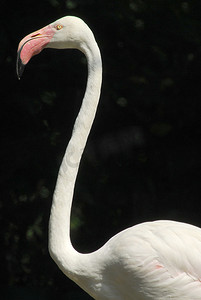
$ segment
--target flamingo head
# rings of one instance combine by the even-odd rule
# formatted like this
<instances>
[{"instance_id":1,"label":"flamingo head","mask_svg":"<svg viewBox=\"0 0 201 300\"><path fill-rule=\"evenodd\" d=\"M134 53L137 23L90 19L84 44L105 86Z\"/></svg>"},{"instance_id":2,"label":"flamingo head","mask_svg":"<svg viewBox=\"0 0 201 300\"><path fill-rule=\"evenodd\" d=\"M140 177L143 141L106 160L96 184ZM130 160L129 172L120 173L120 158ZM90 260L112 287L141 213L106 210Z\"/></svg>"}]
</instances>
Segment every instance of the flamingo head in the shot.
<instances>
[{"instance_id":1,"label":"flamingo head","mask_svg":"<svg viewBox=\"0 0 201 300\"><path fill-rule=\"evenodd\" d=\"M66 16L46 26L41 29L34 32L28 35L21 40L18 47L16 68L18 79L20 79L26 65L33 56L40 53L44 48L55 48L59 49L74 48L81 49L79 50L84 51L85 46L92 37L92 33L86 24L80 18L70 16Z\"/></svg>"}]
</instances>

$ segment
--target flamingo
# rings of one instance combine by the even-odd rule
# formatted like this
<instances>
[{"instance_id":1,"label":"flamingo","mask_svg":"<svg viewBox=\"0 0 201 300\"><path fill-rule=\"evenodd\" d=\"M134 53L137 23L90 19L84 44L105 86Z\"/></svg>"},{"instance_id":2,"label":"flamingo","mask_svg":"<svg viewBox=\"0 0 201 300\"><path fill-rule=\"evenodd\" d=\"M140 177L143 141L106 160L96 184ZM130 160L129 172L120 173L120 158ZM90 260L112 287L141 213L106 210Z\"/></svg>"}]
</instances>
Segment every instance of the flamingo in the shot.
<instances>
[{"instance_id":1,"label":"flamingo","mask_svg":"<svg viewBox=\"0 0 201 300\"><path fill-rule=\"evenodd\" d=\"M86 89L82 104L74 125L73 131L60 167L52 204L49 225L49 251L51 256L63 273L83 289L93 298L99 300L167 300L171 299L184 300L201 300L201 228L185 223L167 220L159 220L151 222L145 222L126 229L117 234L110 239L99 249L91 253L83 254L78 252L73 248L70 238L70 216L75 183L79 165L96 112L100 95L102 76L102 65L100 51L92 32L85 22L78 17L66 16L28 35L19 43L17 61L17 74L20 79L25 66L32 57L40 52L45 48L54 48L59 49L76 48L85 54L88 64L88 76Z\"/></svg>"}]
</instances>

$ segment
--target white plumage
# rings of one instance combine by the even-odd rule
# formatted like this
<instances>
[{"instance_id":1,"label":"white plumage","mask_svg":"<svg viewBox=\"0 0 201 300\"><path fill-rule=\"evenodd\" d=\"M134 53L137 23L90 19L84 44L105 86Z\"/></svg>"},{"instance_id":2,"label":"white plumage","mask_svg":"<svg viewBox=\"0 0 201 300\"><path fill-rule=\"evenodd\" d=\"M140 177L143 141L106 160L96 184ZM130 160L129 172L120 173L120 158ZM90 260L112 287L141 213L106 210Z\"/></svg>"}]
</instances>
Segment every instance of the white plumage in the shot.
<instances>
[{"instance_id":1,"label":"white plumage","mask_svg":"<svg viewBox=\"0 0 201 300\"><path fill-rule=\"evenodd\" d=\"M53 23L27 36L20 42L18 50L17 73L20 78L25 65L33 55L38 54L44 47L57 48L77 48L85 54L88 62L88 77L86 90L80 111L76 120L71 138L66 150L59 172L52 206L49 227L49 250L52 257L63 272L95 299L100 300L195 300L201 300L201 229L188 224L171 221L159 221L143 223L127 229L112 237L105 245L95 252L87 254L78 253L72 246L70 239L70 215L75 183L81 157L95 116L100 94L102 75L102 66L100 52L92 32L86 24L78 18L69 16L60 19Z\"/></svg>"}]
</instances>

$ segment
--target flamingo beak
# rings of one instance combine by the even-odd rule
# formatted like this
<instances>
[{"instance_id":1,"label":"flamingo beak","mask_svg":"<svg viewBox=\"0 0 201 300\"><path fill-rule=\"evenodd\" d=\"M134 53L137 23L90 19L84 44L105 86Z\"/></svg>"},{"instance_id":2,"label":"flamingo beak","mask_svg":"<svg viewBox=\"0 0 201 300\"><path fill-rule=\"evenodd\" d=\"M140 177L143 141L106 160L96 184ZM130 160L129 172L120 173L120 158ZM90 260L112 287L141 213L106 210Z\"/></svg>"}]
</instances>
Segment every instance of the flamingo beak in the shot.
<instances>
[{"instance_id":1,"label":"flamingo beak","mask_svg":"<svg viewBox=\"0 0 201 300\"><path fill-rule=\"evenodd\" d=\"M20 79L26 65L32 57L33 56L39 54L47 45L49 43L55 32L51 25L49 25L45 27L28 35L21 40L19 44L17 53L16 70L18 79Z\"/></svg>"}]
</instances>

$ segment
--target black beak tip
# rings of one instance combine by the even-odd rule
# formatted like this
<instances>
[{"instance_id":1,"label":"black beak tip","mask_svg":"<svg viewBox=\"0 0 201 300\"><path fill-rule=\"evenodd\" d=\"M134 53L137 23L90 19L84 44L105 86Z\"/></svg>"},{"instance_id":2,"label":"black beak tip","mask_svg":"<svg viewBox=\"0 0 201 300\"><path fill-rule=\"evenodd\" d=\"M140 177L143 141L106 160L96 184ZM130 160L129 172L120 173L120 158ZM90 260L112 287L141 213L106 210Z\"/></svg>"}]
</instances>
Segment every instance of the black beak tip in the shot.
<instances>
[{"instance_id":1,"label":"black beak tip","mask_svg":"<svg viewBox=\"0 0 201 300\"><path fill-rule=\"evenodd\" d=\"M17 76L19 80L20 80L20 79L22 76L23 72L25 68L25 64L23 64L21 59L20 57L21 49L20 49L17 54L16 69Z\"/></svg>"}]
</instances>

